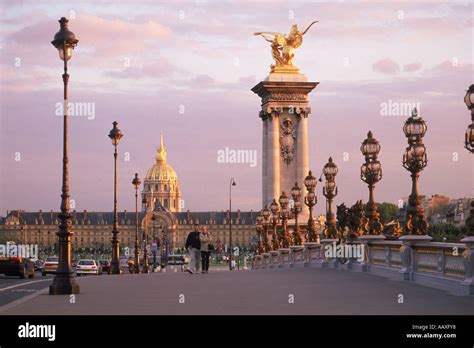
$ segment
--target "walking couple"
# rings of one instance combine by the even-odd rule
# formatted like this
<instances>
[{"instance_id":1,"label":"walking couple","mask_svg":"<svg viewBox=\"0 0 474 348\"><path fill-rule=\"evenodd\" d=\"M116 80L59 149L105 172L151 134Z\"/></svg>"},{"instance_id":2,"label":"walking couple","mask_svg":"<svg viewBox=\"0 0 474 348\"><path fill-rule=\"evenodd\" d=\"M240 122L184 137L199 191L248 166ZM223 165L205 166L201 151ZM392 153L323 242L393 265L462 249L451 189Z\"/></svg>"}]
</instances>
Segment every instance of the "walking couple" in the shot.
<instances>
[{"instance_id":1,"label":"walking couple","mask_svg":"<svg viewBox=\"0 0 474 348\"><path fill-rule=\"evenodd\" d=\"M187 270L191 274L195 273L199 273L202 263L202 273L204 274L208 273L209 265L209 260L210 254L213 249L212 239L210 234L205 226L201 227L201 229L198 223L194 224L194 231L189 233L186 240L185 247L190 253L190 264Z\"/></svg>"}]
</instances>

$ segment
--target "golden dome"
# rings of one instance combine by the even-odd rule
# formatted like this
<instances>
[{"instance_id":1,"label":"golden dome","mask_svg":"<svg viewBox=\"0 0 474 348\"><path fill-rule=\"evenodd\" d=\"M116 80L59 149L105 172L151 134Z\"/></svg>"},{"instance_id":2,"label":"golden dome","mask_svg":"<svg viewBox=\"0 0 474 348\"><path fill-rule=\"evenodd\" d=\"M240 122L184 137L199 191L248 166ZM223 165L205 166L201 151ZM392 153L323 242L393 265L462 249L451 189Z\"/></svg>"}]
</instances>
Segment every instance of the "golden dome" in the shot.
<instances>
[{"instance_id":1,"label":"golden dome","mask_svg":"<svg viewBox=\"0 0 474 348\"><path fill-rule=\"evenodd\" d=\"M161 132L160 139L160 145L158 149L155 156L156 162L147 172L145 180L155 182L178 182L178 177L175 171L172 166L167 163L166 153L166 149L164 145L163 136Z\"/></svg>"}]
</instances>

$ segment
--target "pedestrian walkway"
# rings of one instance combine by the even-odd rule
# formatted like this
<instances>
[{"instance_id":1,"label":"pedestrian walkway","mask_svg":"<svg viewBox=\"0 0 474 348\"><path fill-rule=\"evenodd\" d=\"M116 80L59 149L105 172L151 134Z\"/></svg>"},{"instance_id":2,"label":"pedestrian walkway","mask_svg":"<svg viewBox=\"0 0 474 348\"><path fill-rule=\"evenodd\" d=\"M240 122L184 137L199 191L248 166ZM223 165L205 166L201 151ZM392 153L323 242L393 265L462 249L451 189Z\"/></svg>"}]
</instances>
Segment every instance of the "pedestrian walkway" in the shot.
<instances>
[{"instance_id":1,"label":"pedestrian walkway","mask_svg":"<svg viewBox=\"0 0 474 348\"><path fill-rule=\"evenodd\" d=\"M161 314L165 315L176 314L313 314L320 315L343 314L474 314L474 300L472 296L455 296L443 291L405 282L395 281L368 274L347 272L342 270L310 268L281 269L223 272L212 272L206 275L182 273L125 274L118 276L91 276L78 279L82 292L75 297L75 303L70 303L70 296L51 296L44 293L1 314Z\"/></svg>"}]
</instances>

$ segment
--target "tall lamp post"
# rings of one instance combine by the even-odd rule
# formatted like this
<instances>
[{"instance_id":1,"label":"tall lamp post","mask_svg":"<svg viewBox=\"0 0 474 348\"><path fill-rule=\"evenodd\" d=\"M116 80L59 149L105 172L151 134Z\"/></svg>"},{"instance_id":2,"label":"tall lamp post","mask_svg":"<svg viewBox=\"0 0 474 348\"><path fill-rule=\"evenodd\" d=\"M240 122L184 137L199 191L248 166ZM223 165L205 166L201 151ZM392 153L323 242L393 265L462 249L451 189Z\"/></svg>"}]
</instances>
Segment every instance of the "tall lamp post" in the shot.
<instances>
[{"instance_id":1,"label":"tall lamp post","mask_svg":"<svg viewBox=\"0 0 474 348\"><path fill-rule=\"evenodd\" d=\"M295 220L294 233L293 237L294 245L300 245L302 244L302 240L299 229L298 220L298 216L301 211L302 208L300 198L301 200L302 191L299 187L296 181L295 184L292 189L291 192L294 204L292 210L293 215Z\"/></svg>"},{"instance_id":2,"label":"tall lamp post","mask_svg":"<svg viewBox=\"0 0 474 348\"><path fill-rule=\"evenodd\" d=\"M269 210L266 205L265 207L261 212L263 219L263 232L265 240L264 244L263 245L263 250L266 254L267 253L269 252L271 248L270 247L268 231L269 222L269 218L271 214L270 210Z\"/></svg>"},{"instance_id":3,"label":"tall lamp post","mask_svg":"<svg viewBox=\"0 0 474 348\"><path fill-rule=\"evenodd\" d=\"M412 112L412 116L406 120L403 130L408 140L408 146L403 156L403 167L411 173L412 183L412 190L408 202L407 213L405 227L405 234L412 235L423 235L428 234L428 229L429 225L424 216L424 210L421 205L421 198L418 192L418 180L420 173L427 165L427 160L426 149L423 143L423 138L427 130L426 122L419 116L416 107Z\"/></svg>"},{"instance_id":4,"label":"tall lamp post","mask_svg":"<svg viewBox=\"0 0 474 348\"><path fill-rule=\"evenodd\" d=\"M121 131L118 127L118 124L115 120L113 123L113 127L108 136L111 140L115 150L114 153L114 215L112 235L112 274L120 274L121 272L119 259L120 257L120 243L118 237L118 219L117 196L117 159L118 155L117 151L117 147L123 135Z\"/></svg>"},{"instance_id":5,"label":"tall lamp post","mask_svg":"<svg viewBox=\"0 0 474 348\"><path fill-rule=\"evenodd\" d=\"M229 255L229 270L233 271L232 270L232 258L233 254L232 247L232 187L237 185L233 177L230 179L229 192L229 223L229 244L230 248Z\"/></svg>"},{"instance_id":6,"label":"tall lamp post","mask_svg":"<svg viewBox=\"0 0 474 348\"><path fill-rule=\"evenodd\" d=\"M325 228L323 232L326 238L336 238L337 232L335 216L332 209L332 205L333 199L338 195L338 189L336 185L335 180L338 171L337 167L333 160L330 156L328 161L323 168L323 174L326 180L325 185L323 188L323 194L326 198L326 210L327 208Z\"/></svg>"},{"instance_id":7,"label":"tall lamp post","mask_svg":"<svg viewBox=\"0 0 474 348\"><path fill-rule=\"evenodd\" d=\"M140 273L139 252L139 234L138 203L138 189L141 184L141 182L139 178L138 177L138 173L135 173L135 178L131 181L135 188L136 213L135 216L136 221L135 242L135 262L134 273L138 274Z\"/></svg>"},{"instance_id":8,"label":"tall lamp post","mask_svg":"<svg viewBox=\"0 0 474 348\"><path fill-rule=\"evenodd\" d=\"M282 223L282 229L280 241L280 247L283 248L288 248L290 245L290 239L288 235L287 228L287 222L289 214L288 207L289 199L285 192L286 191L283 191L279 198L279 203L281 208L280 211L280 216Z\"/></svg>"},{"instance_id":9,"label":"tall lamp post","mask_svg":"<svg viewBox=\"0 0 474 348\"><path fill-rule=\"evenodd\" d=\"M374 198L374 194L375 184L382 179L382 171L381 164L378 160L378 155L380 151L380 144L373 136L372 132L369 130L367 137L363 142L360 149L365 158L365 162L361 167L361 171L360 175L362 181L368 184L369 192L369 199L366 208L366 212L365 214L367 219L364 225L364 234L373 235L378 235L382 233L383 227L380 221L380 215L377 209L377 205Z\"/></svg>"},{"instance_id":10,"label":"tall lamp post","mask_svg":"<svg viewBox=\"0 0 474 348\"><path fill-rule=\"evenodd\" d=\"M308 222L307 233L305 236L305 240L308 242L317 242L317 236L315 222L313 218L313 208L317 203L317 198L315 192L316 185L318 180L312 175L311 169L308 174L304 180L304 184L307 190L307 194L304 200L305 205L307 205L309 210L309 217Z\"/></svg>"},{"instance_id":11,"label":"tall lamp post","mask_svg":"<svg viewBox=\"0 0 474 348\"><path fill-rule=\"evenodd\" d=\"M274 198L270 206L270 209L272 213L272 220L271 218L273 230L272 231L272 241L271 245L270 250L278 250L280 246L279 238L277 232L277 227L279 220L279 206L275 199Z\"/></svg>"},{"instance_id":12,"label":"tall lamp post","mask_svg":"<svg viewBox=\"0 0 474 348\"><path fill-rule=\"evenodd\" d=\"M73 269L71 267L71 217L69 209L69 191L68 150L68 84L69 76L67 68L67 62L72 56L73 49L77 45L78 41L75 36L68 28L68 21L64 16L59 20L60 26L60 31L56 33L52 42L51 42L58 51L60 59L64 62L63 86L64 90L64 100L63 109L64 113L63 124L63 166L62 177L61 212L59 215L59 230L57 233L58 238L59 254L58 266L55 277L49 288L49 295L79 294L79 286L76 282Z\"/></svg>"}]
</instances>

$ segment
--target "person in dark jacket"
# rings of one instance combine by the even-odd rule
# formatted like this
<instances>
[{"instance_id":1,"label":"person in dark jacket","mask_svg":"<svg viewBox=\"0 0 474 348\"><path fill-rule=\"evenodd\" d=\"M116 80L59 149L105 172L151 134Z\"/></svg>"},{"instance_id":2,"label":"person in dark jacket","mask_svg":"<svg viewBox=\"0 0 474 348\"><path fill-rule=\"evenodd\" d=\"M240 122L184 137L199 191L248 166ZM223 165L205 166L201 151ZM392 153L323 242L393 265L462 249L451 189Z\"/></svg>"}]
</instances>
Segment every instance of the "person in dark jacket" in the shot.
<instances>
[{"instance_id":1,"label":"person in dark jacket","mask_svg":"<svg viewBox=\"0 0 474 348\"><path fill-rule=\"evenodd\" d=\"M190 232L187 237L185 245L185 248L189 251L190 255L190 264L187 270L190 274L199 273L201 261L201 248L200 237L199 224L195 223L194 226L194 231Z\"/></svg>"}]
</instances>

